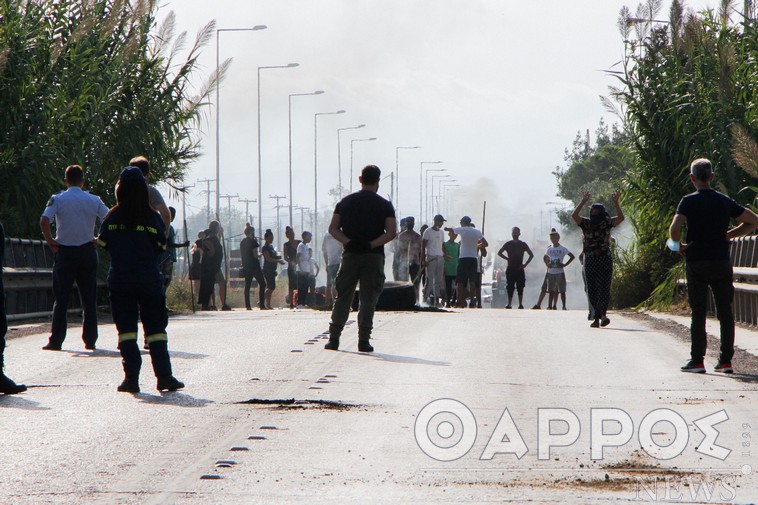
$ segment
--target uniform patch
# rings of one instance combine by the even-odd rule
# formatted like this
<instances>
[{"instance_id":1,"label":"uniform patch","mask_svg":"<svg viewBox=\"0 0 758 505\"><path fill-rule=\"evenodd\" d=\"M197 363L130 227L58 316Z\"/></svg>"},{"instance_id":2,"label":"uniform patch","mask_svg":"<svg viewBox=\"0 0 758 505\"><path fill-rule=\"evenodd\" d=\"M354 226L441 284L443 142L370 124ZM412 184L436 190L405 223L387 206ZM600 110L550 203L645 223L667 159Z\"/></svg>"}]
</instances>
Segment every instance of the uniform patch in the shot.
<instances>
[{"instance_id":1,"label":"uniform patch","mask_svg":"<svg viewBox=\"0 0 758 505\"><path fill-rule=\"evenodd\" d=\"M46 206L49 207L53 205L54 201L54 197L52 195L48 201Z\"/></svg>"}]
</instances>

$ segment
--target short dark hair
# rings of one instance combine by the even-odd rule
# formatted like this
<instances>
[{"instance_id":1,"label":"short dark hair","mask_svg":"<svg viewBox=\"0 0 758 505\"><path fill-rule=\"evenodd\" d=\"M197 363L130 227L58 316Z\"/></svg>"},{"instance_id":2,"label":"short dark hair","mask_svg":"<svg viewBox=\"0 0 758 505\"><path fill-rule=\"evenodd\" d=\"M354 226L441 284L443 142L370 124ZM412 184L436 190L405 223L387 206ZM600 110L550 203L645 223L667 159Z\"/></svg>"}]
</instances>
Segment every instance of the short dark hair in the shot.
<instances>
[{"instance_id":1,"label":"short dark hair","mask_svg":"<svg viewBox=\"0 0 758 505\"><path fill-rule=\"evenodd\" d=\"M713 175L713 168L712 164L709 159L704 158L700 158L693 161L690 166L691 174L694 178L699 180L704 181L708 180L711 175Z\"/></svg>"},{"instance_id":2,"label":"short dark hair","mask_svg":"<svg viewBox=\"0 0 758 505\"><path fill-rule=\"evenodd\" d=\"M362 169L361 176L361 183L367 185L372 185L376 184L380 181L381 175L381 171L378 166L372 165L367 165Z\"/></svg>"},{"instance_id":3,"label":"short dark hair","mask_svg":"<svg viewBox=\"0 0 758 505\"><path fill-rule=\"evenodd\" d=\"M65 171L65 180L72 184L79 184L84 180L84 176L82 167L78 165L69 165Z\"/></svg>"},{"instance_id":4,"label":"short dark hair","mask_svg":"<svg viewBox=\"0 0 758 505\"><path fill-rule=\"evenodd\" d=\"M150 163L148 159L144 156L138 156L133 158L129 161L129 165L137 167L141 170L144 176L147 176L151 171Z\"/></svg>"}]
</instances>

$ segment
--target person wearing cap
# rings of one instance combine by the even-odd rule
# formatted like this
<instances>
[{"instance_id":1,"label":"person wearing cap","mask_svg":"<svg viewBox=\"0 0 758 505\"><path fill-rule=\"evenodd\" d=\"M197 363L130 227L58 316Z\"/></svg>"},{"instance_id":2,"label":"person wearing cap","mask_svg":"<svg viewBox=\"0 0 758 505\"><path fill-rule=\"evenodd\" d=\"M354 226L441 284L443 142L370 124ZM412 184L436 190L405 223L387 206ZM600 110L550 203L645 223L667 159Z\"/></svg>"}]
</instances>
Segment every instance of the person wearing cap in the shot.
<instances>
[{"instance_id":1,"label":"person wearing cap","mask_svg":"<svg viewBox=\"0 0 758 505\"><path fill-rule=\"evenodd\" d=\"M701 158L693 161L690 166L690 179L696 191L681 199L669 229L670 238L685 258L688 299L691 310L691 350L689 362L680 369L684 372L705 373L704 359L707 345L706 326L708 287L711 288L720 325L720 355L714 371L733 374L732 362L734 347L735 326L732 308L733 294L733 270L730 258L729 240L749 233L758 227L758 215L711 187L714 177L713 167L709 159ZM682 227L687 224L687 243L682 242ZM729 230L730 219L735 219L741 224Z\"/></svg>"},{"instance_id":2,"label":"person wearing cap","mask_svg":"<svg viewBox=\"0 0 758 505\"><path fill-rule=\"evenodd\" d=\"M361 190L347 196L337 203L328 230L333 237L344 245L342 260L335 282L336 294L329 327L329 340L325 346L327 350L339 350L340 337L350 313L356 287L360 281L358 318L358 352L373 352L374 348L370 343L375 308L383 289L385 278L385 266L384 245L395 238L397 226L394 207L378 193L381 176L381 170L376 165L368 165L362 169L360 178Z\"/></svg>"},{"instance_id":3,"label":"person wearing cap","mask_svg":"<svg viewBox=\"0 0 758 505\"><path fill-rule=\"evenodd\" d=\"M40 220L40 227L46 243L54 253L53 274L53 289L54 299L51 335L48 342L42 349L60 351L67 333L67 315L69 299L75 281L77 285L83 310L82 338L86 349L94 351L98 337L97 320L97 272L98 260L94 236L96 220L104 220L108 210L100 198L83 190L85 179L83 169L78 165L69 165L65 171L66 191L51 196ZM54 220L56 225L56 234L54 239L50 227Z\"/></svg>"},{"instance_id":4,"label":"person wearing cap","mask_svg":"<svg viewBox=\"0 0 758 505\"><path fill-rule=\"evenodd\" d=\"M4 228L0 222L0 393L7 394L17 394L26 391L27 387L23 384L18 384L4 374L4 352L6 345L5 337L8 329L6 313L5 312L5 303L4 288L2 276L2 268L4 260L4 245L5 239Z\"/></svg>"},{"instance_id":5,"label":"person wearing cap","mask_svg":"<svg viewBox=\"0 0 758 505\"><path fill-rule=\"evenodd\" d=\"M512 227L512 240L506 242L498 252L498 256L507 261L506 274L506 287L508 299L506 309L512 308L512 302L514 291L518 292L519 309L523 309L523 294L525 286L525 269L532 260L534 255L527 243L520 240L520 227ZM528 254L528 259L524 263L524 254Z\"/></svg>"},{"instance_id":6,"label":"person wearing cap","mask_svg":"<svg viewBox=\"0 0 758 505\"><path fill-rule=\"evenodd\" d=\"M472 226L472 219L468 216L463 216L460 221L460 227L451 228L447 227L443 229L448 232L451 231L461 238L457 276L456 278L458 303L457 308L466 308L465 292L463 288L468 288L471 298L472 304L475 303L476 294L476 281L480 274L478 271L478 266L479 250L486 250L488 244L481 231Z\"/></svg>"},{"instance_id":7,"label":"person wearing cap","mask_svg":"<svg viewBox=\"0 0 758 505\"><path fill-rule=\"evenodd\" d=\"M584 192L581 200L572 214L572 219L583 230L583 241L585 257L585 272L587 280L588 298L594 310L592 328L606 327L611 322L606 313L610 302L610 294L613 271L613 263L611 249L611 230L623 222L624 216L619 203L620 191L616 190L611 195L617 215L611 217L606 211L604 205L597 203L591 206L589 218L580 216L580 212L591 196L589 192Z\"/></svg>"},{"instance_id":8,"label":"person wearing cap","mask_svg":"<svg viewBox=\"0 0 758 505\"><path fill-rule=\"evenodd\" d=\"M445 241L445 232L441 229L445 221L446 221L442 215L438 214L433 217L433 226L428 228L425 231L422 237L422 255L423 265L426 270L427 281L425 286L424 297L428 301L430 306L435 306L440 302L444 302L445 296L444 281L445 283L444 273L445 251L443 245Z\"/></svg>"},{"instance_id":9,"label":"person wearing cap","mask_svg":"<svg viewBox=\"0 0 758 505\"><path fill-rule=\"evenodd\" d=\"M167 246L165 229L161 216L150 206L146 181L139 168L130 166L121 171L116 192L117 204L108 214L101 225L98 244L109 252L111 262L107 280L113 319L118 332L119 346L124 373L124 380L116 389L121 392L136 393L140 391L139 378L142 360L137 340L138 323L141 319L159 391L173 391L183 388L185 384L174 378L167 346L167 333L168 315L162 276L158 262Z\"/></svg>"}]
</instances>

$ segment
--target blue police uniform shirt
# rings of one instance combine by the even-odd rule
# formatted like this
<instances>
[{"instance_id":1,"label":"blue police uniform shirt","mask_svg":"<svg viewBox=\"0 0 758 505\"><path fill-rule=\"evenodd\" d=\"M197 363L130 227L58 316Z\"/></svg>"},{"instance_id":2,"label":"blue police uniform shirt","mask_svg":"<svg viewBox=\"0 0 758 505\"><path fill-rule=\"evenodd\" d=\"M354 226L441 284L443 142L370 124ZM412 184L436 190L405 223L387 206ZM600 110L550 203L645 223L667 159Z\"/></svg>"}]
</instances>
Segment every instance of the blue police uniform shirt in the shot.
<instances>
[{"instance_id":1,"label":"blue police uniform shirt","mask_svg":"<svg viewBox=\"0 0 758 505\"><path fill-rule=\"evenodd\" d=\"M71 186L65 191L51 197L42 216L56 222L56 233L55 240L62 246L80 246L94 241L95 222L98 217L102 223L109 210L99 197L83 190L77 186Z\"/></svg>"},{"instance_id":2,"label":"blue police uniform shirt","mask_svg":"<svg viewBox=\"0 0 758 505\"><path fill-rule=\"evenodd\" d=\"M162 281L162 275L159 266L159 260L166 251L166 239L164 223L157 212L152 212L152 221L138 226L134 229L127 228L120 219L118 210L114 210L106 217L101 226L98 243L110 253L111 263L108 275L108 283L146 283Z\"/></svg>"}]
</instances>

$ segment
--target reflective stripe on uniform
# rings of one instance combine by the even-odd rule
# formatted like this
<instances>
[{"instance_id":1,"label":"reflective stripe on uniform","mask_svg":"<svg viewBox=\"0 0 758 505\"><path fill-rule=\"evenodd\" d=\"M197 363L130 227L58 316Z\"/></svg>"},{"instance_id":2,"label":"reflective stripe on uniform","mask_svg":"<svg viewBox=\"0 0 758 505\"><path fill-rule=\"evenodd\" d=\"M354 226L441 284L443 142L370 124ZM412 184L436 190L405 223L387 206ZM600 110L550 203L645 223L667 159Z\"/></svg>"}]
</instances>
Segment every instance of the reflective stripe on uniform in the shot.
<instances>
[{"instance_id":1,"label":"reflective stripe on uniform","mask_svg":"<svg viewBox=\"0 0 758 505\"><path fill-rule=\"evenodd\" d=\"M126 333L120 333L119 336L119 343L124 342L130 340L134 340L136 341L138 337L137 332L130 332Z\"/></svg>"},{"instance_id":2,"label":"reflective stripe on uniform","mask_svg":"<svg viewBox=\"0 0 758 505\"><path fill-rule=\"evenodd\" d=\"M156 333L158 334L147 335L145 338L146 342L149 344L153 342L162 341L167 341L167 334L165 333Z\"/></svg>"}]
</instances>

